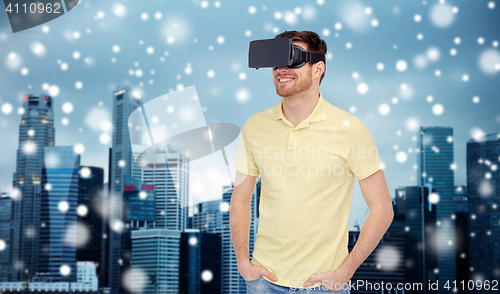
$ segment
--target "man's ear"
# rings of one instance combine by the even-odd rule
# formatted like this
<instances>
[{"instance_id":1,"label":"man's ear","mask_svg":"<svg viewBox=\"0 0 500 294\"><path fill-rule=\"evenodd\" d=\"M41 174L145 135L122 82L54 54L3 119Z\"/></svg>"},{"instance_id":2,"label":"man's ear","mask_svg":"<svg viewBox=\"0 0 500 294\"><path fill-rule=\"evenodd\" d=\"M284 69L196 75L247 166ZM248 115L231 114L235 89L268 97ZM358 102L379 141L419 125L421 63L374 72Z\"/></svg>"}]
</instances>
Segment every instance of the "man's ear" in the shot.
<instances>
[{"instance_id":1,"label":"man's ear","mask_svg":"<svg viewBox=\"0 0 500 294\"><path fill-rule=\"evenodd\" d=\"M314 64L313 65L313 75L320 77L325 71L325 65L323 61L320 61Z\"/></svg>"}]
</instances>

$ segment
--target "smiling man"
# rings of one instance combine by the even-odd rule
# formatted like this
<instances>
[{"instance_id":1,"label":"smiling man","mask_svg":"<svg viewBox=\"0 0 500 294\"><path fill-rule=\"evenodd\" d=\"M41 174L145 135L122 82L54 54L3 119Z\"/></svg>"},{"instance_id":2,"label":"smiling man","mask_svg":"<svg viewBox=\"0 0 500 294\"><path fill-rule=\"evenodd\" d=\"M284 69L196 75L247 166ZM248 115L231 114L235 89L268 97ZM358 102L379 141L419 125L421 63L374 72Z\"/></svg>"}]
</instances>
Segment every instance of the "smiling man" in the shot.
<instances>
[{"instance_id":1,"label":"smiling man","mask_svg":"<svg viewBox=\"0 0 500 294\"><path fill-rule=\"evenodd\" d=\"M350 293L350 280L356 270L375 248L393 220L392 204L376 146L369 130L360 119L342 110L325 100L319 90L326 68L325 61L314 62L310 61L286 67L272 68L273 80L277 94L282 97L277 105L251 116L246 122L241 133L236 161L234 166L237 171L230 207L230 230L239 270L246 283L248 294L292 293L293 289L307 289L307 293ZM357 178L364 198L370 209L370 213L360 233L360 237L352 251L348 253L348 218L353 194L354 178ZM314 32L306 31L299 32L293 31L280 34L274 38L290 38L295 45L308 52L327 55L327 44ZM259 175L261 180L260 216L253 258L249 260L249 233L252 195Z\"/></svg>"}]
</instances>

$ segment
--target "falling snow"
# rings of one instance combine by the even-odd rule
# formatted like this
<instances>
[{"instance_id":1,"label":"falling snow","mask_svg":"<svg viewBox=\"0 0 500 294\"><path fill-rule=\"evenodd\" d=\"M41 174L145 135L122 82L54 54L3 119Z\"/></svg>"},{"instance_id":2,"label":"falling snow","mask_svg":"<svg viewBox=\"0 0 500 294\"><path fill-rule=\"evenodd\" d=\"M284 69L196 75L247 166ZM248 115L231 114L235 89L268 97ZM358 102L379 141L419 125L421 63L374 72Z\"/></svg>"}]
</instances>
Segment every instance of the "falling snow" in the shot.
<instances>
[{"instance_id":1,"label":"falling snow","mask_svg":"<svg viewBox=\"0 0 500 294\"><path fill-rule=\"evenodd\" d=\"M106 4L93 4L89 24L66 31L56 26L42 25L37 30L38 34L21 46L11 35L0 33L2 74L5 78L0 99L0 130L8 132L18 125L25 110L22 106L23 94L41 93L52 96L57 138L64 138L83 162L97 156L105 163L107 154L97 154L94 148L110 148L113 137L111 92L119 86L126 83L141 91L148 100L160 93L195 85L207 89L199 95L204 112L207 104L214 104L208 113L218 120L225 121L218 113L237 113L239 125L256 110L272 104L274 92L268 92L270 73L267 69L251 70L246 68L245 49L250 40L269 37L291 27L312 26L328 43L327 69L321 92L333 105L337 100L325 85L334 85L339 93L356 93L344 107L370 123L377 142L385 142L379 147L382 157L396 158L396 164L414 171L414 138L421 125L452 125L458 134L464 134L464 138L447 138L447 142L464 145L467 138L481 139L500 124L500 114L491 106L498 89L494 84L500 72L500 53L490 26L468 23L469 10L465 3L455 6L448 1L423 2L420 8L412 12L401 2L384 12L375 2L369 7L360 3L348 3L344 6L321 0L281 7L241 4L239 16L240 23L228 30L210 30L200 27L199 15L211 15L217 20L230 5L216 1L196 1L196 16L190 16L191 6L178 15L157 5L150 8L138 7L130 1L112 1ZM491 183L498 167L491 164L491 170L483 173L479 189L482 197L490 197L494 188ZM390 248L384 248L381 260L375 261L381 269L393 267L399 253ZM183 119L193 119L193 110L164 105L162 114L180 113ZM499 11L494 0L480 4L477 13L487 16ZM381 34L390 35L393 27L399 27L406 39L386 41ZM40 147L32 142L21 142L21 151L32 155ZM466 119L468 108L475 113L484 113L479 121L472 123ZM111 222L112 231L122 233L126 224L116 220ZM9 190L14 200L22 199L21 190L0 187L0 191ZM464 173L464 162L449 165L455 173ZM202 281L211 281L214 273L205 269L201 274ZM87 216L90 208L80 205L76 210L79 216ZM57 206L60 212L68 212L70 203L63 201ZM90 177L90 168L80 168L80 177ZM151 28L151 34L158 32L158 41L147 36L145 28ZM62 275L70 275L71 268L64 264L60 269ZM474 25L474 35L458 28ZM379 132L384 125L389 125L388 136ZM224 202L219 211L229 212L229 204ZM380 40L367 47L362 40ZM138 36L128 24L140 27ZM14 166L11 159L8 172L10 179ZM380 47L391 53L374 54ZM35 130L28 130L28 138L36 137ZM5 241L0 240L0 251L5 250ZM435 195L430 194L429 201L437 203ZM459 116L452 112L458 109L465 110ZM54 189L51 183L42 187L47 190ZM233 111L218 107L227 104ZM461 123L466 120L470 123L467 129ZM126 161L119 161L118 166L125 167ZM16 155L13 148L7 158ZM159 123L162 117L158 116L153 120ZM239 63L239 68L233 68L232 63ZM378 119L370 121L370 114ZM11 80L15 82L9 90Z\"/></svg>"}]
</instances>

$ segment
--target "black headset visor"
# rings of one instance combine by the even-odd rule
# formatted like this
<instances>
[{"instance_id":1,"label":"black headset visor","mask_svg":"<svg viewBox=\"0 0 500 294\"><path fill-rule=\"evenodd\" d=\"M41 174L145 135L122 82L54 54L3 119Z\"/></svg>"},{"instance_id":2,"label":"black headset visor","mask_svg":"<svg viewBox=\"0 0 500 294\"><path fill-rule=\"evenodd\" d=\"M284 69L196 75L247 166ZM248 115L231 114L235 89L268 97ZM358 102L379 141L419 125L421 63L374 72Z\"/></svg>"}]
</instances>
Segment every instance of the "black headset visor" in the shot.
<instances>
[{"instance_id":1,"label":"black headset visor","mask_svg":"<svg viewBox=\"0 0 500 294\"><path fill-rule=\"evenodd\" d=\"M325 55L309 52L311 51L306 51L301 47L293 44L293 41L289 38L278 38L276 39L268 39L251 41L249 49L249 67L258 69L267 67L276 68L280 67L299 68L305 65L306 62L315 63L321 61L326 62Z\"/></svg>"}]
</instances>

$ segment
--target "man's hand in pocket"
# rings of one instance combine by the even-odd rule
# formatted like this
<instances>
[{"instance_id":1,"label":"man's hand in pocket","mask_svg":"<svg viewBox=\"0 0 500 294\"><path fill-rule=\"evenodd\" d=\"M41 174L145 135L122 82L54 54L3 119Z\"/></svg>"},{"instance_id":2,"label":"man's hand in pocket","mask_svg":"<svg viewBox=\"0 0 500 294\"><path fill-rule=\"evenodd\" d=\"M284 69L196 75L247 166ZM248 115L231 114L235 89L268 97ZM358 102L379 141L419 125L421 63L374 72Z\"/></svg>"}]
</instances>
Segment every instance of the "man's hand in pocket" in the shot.
<instances>
[{"instance_id":1,"label":"man's hand in pocket","mask_svg":"<svg viewBox=\"0 0 500 294\"><path fill-rule=\"evenodd\" d=\"M245 280L248 281L257 279L262 276L264 276L273 281L277 281L277 277L273 274L265 269L259 266L255 265L253 265L249 262L241 266L238 266L240 273Z\"/></svg>"}]
</instances>

